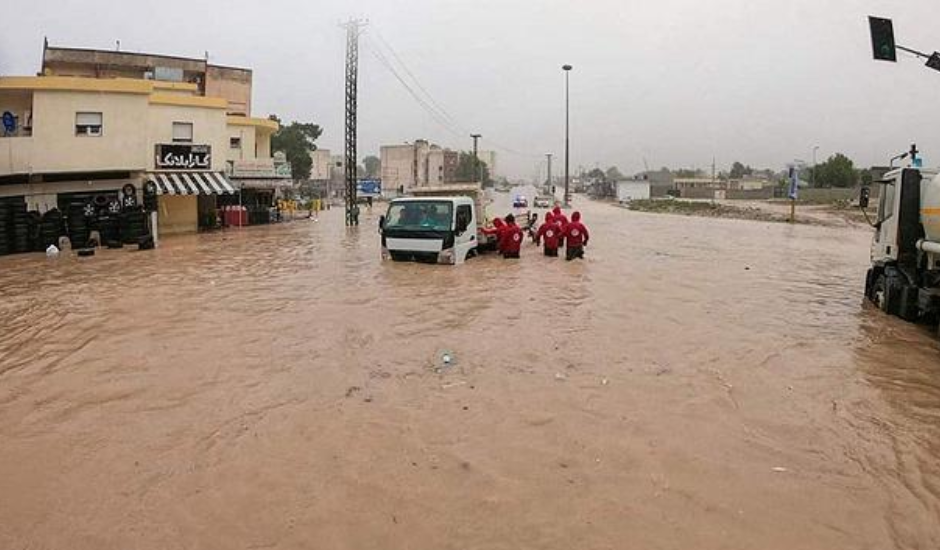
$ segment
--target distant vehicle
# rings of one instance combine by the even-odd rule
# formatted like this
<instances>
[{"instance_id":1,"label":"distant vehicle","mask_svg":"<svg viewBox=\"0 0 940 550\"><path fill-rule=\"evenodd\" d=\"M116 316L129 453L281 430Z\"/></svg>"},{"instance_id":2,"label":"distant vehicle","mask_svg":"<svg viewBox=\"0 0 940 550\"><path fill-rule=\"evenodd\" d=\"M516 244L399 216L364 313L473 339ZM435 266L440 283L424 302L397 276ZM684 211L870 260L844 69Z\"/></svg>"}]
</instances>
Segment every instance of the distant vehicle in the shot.
<instances>
[{"instance_id":1,"label":"distant vehicle","mask_svg":"<svg viewBox=\"0 0 940 550\"><path fill-rule=\"evenodd\" d=\"M536 197L533 202L534 207L539 208L550 208L554 202L554 198L550 196L542 195Z\"/></svg>"},{"instance_id":2,"label":"distant vehicle","mask_svg":"<svg viewBox=\"0 0 940 550\"><path fill-rule=\"evenodd\" d=\"M527 198L523 195L519 195L514 198L513 203L513 208L528 208L528 202Z\"/></svg>"},{"instance_id":3,"label":"distant vehicle","mask_svg":"<svg viewBox=\"0 0 940 550\"><path fill-rule=\"evenodd\" d=\"M455 265L464 263L467 258L477 254L479 248L487 245L490 239L482 230L485 219L482 188L478 185L423 188L411 191L415 196L395 199L391 201L386 215L381 216L379 221L383 259Z\"/></svg>"}]
</instances>

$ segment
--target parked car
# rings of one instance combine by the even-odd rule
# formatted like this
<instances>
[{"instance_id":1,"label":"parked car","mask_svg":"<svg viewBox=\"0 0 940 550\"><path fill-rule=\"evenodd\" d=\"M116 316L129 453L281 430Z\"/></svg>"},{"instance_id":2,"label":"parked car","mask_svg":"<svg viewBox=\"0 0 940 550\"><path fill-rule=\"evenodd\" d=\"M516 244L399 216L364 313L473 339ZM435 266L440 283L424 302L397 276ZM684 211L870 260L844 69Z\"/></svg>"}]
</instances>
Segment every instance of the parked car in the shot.
<instances>
[{"instance_id":1,"label":"parked car","mask_svg":"<svg viewBox=\"0 0 940 550\"><path fill-rule=\"evenodd\" d=\"M553 197L544 195L542 196L538 196L535 198L533 203L535 208L551 208L553 201Z\"/></svg>"}]
</instances>

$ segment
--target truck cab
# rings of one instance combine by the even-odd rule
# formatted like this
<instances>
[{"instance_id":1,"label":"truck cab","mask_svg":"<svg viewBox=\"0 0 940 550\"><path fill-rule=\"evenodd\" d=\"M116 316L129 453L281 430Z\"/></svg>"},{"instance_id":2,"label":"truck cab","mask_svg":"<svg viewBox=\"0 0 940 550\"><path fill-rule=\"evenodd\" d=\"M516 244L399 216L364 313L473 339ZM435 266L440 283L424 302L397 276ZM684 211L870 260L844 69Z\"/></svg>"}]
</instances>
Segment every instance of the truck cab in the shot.
<instances>
[{"instance_id":1,"label":"truck cab","mask_svg":"<svg viewBox=\"0 0 940 550\"><path fill-rule=\"evenodd\" d=\"M874 230L871 246L871 265L866 278L865 292L867 297L884 311L910 321L937 323L940 310L940 178L936 172L909 167L892 170L876 183L880 188L877 217L873 224ZM860 203L864 207L868 201L868 193L864 191Z\"/></svg>"},{"instance_id":2,"label":"truck cab","mask_svg":"<svg viewBox=\"0 0 940 550\"><path fill-rule=\"evenodd\" d=\"M424 196L392 199L386 214L380 218L380 229L383 259L455 265L464 263L468 257L476 253L478 242L478 215L474 198L462 196Z\"/></svg>"}]
</instances>

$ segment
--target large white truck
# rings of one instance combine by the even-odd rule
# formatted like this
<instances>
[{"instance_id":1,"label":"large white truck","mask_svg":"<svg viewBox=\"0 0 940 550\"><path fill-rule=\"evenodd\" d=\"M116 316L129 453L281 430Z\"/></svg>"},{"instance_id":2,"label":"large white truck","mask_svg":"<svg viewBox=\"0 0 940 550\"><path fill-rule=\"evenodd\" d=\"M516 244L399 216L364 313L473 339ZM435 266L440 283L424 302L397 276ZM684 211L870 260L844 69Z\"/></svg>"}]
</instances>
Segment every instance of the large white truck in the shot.
<instances>
[{"instance_id":1,"label":"large white truck","mask_svg":"<svg viewBox=\"0 0 940 550\"><path fill-rule=\"evenodd\" d=\"M382 258L397 261L413 261L454 265L461 264L489 245L491 239L483 230L486 220L483 189L479 184L418 188L410 192L408 197L394 199L390 202L387 213L380 218L380 231L382 242Z\"/></svg>"},{"instance_id":2,"label":"large white truck","mask_svg":"<svg viewBox=\"0 0 940 550\"><path fill-rule=\"evenodd\" d=\"M910 167L892 170L876 183L880 188L879 206L871 248L871 267L867 275L865 292L867 297L884 311L909 321L938 324L940 309L940 177L937 172ZM863 189L859 204L865 208L869 201L869 190Z\"/></svg>"}]
</instances>

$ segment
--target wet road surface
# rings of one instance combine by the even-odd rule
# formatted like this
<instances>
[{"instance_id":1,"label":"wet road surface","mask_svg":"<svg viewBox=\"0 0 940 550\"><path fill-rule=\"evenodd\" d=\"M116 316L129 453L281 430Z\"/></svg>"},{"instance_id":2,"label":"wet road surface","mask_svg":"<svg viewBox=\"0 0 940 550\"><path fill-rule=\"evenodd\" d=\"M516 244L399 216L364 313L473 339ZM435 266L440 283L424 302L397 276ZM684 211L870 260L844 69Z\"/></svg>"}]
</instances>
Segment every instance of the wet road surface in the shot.
<instances>
[{"instance_id":1,"label":"wet road surface","mask_svg":"<svg viewBox=\"0 0 940 550\"><path fill-rule=\"evenodd\" d=\"M167 240L154 252L103 251L93 258L0 257L0 548L16 550L385 548L784 549L940 548L940 350L930 331L885 317L861 301L869 234L858 230L640 214L579 200L594 237L585 262L550 261L527 247L520 263L484 257L458 268L380 263L374 212L357 231L343 228L339 209L324 214L320 220ZM452 351L455 362L438 373L442 351Z\"/></svg>"}]
</instances>

